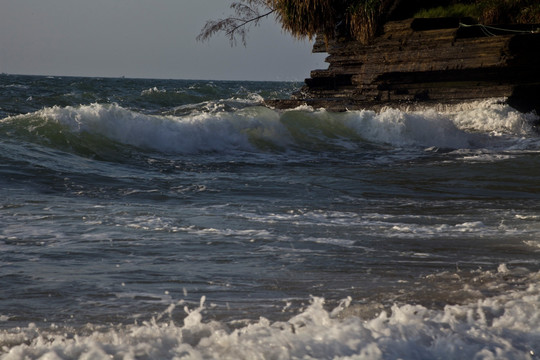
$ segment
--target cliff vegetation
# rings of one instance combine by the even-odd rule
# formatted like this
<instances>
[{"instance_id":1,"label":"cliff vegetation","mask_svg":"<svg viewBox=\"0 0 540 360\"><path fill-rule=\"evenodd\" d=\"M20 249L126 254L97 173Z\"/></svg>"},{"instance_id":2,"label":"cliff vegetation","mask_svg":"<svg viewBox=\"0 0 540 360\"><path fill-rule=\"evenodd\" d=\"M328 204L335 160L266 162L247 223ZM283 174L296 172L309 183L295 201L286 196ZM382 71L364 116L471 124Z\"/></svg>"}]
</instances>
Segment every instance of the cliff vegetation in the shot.
<instances>
[{"instance_id":1,"label":"cliff vegetation","mask_svg":"<svg viewBox=\"0 0 540 360\"><path fill-rule=\"evenodd\" d=\"M226 18L207 21L197 40L206 40L218 32L224 32L232 44L236 44L239 39L245 46L247 33L251 25L256 26L261 19L273 15L285 30L299 38L312 38L321 33L327 40L342 37L354 39L366 44L379 32L387 21L416 17L428 18L437 17L465 17L472 18L483 25L515 23L540 23L540 2L536 0L240 0L232 3L231 8L234 14Z\"/></svg>"}]
</instances>

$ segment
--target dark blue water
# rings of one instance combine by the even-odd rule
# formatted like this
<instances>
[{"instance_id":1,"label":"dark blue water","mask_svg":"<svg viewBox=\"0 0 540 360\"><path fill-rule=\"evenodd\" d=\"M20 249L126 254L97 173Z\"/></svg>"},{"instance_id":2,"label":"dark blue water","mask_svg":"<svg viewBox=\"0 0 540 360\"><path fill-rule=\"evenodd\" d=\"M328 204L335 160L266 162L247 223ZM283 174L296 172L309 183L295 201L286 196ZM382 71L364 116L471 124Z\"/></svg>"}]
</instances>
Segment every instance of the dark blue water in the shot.
<instances>
[{"instance_id":1,"label":"dark blue water","mask_svg":"<svg viewBox=\"0 0 540 360\"><path fill-rule=\"evenodd\" d=\"M540 139L533 124L539 117L518 112L496 100L414 112L394 110L335 113L305 108L279 112L262 106L264 98L286 98L302 84L294 83L76 78L1 75L0 84L0 359L45 358L232 358L382 358L533 358L540 350L540 169Z\"/></svg>"}]
</instances>

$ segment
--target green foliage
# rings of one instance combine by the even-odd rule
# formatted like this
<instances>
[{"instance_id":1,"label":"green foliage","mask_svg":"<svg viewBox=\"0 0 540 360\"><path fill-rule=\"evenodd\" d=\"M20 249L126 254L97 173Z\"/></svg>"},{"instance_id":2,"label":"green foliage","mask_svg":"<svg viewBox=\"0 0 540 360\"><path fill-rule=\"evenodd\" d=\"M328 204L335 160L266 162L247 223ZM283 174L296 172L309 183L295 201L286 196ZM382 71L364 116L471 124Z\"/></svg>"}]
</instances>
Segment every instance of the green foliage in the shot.
<instances>
[{"instance_id":1,"label":"green foliage","mask_svg":"<svg viewBox=\"0 0 540 360\"><path fill-rule=\"evenodd\" d=\"M273 14L286 31L299 38L305 37L312 38L320 33L327 38L344 37L352 37L364 43L368 43L394 14L403 13L407 16L436 18L437 17L472 17L485 24L524 23L540 23L540 0L238 0L230 5L235 15L222 19L208 21L197 39L205 40L219 32L223 32L234 45L238 36L245 45L246 31L251 25L256 26L261 19Z\"/></svg>"},{"instance_id":2,"label":"green foliage","mask_svg":"<svg viewBox=\"0 0 540 360\"><path fill-rule=\"evenodd\" d=\"M537 0L475 0L471 1L461 0L453 3L447 6L440 6L422 9L415 14L414 17L425 17L429 18L444 17L471 17L476 19L480 22L486 24L523 23L540 23L540 2Z\"/></svg>"},{"instance_id":3,"label":"green foliage","mask_svg":"<svg viewBox=\"0 0 540 360\"><path fill-rule=\"evenodd\" d=\"M455 17L459 18L464 17L472 17L478 19L482 16L482 8L477 4L469 4L457 3L446 7L440 6L433 8L427 9L423 9L417 12L413 17L422 18L428 18L451 17Z\"/></svg>"},{"instance_id":4,"label":"green foliage","mask_svg":"<svg viewBox=\"0 0 540 360\"><path fill-rule=\"evenodd\" d=\"M540 3L536 0L478 0L483 10L481 22L489 24L500 23L540 23Z\"/></svg>"}]
</instances>

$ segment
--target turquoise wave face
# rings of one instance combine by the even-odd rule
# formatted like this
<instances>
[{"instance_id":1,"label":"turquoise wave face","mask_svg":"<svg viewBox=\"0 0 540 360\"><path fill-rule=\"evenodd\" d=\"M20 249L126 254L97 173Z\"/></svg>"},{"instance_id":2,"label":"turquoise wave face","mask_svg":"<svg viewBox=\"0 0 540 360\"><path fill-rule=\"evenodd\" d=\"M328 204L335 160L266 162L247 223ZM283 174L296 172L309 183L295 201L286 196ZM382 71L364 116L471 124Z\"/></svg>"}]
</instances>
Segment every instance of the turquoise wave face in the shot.
<instances>
[{"instance_id":1,"label":"turquoise wave face","mask_svg":"<svg viewBox=\"0 0 540 360\"><path fill-rule=\"evenodd\" d=\"M108 104L93 103L88 105L47 107L32 113L4 118L0 123L0 129L7 136L16 136L20 139L65 150L71 148L78 153L92 153L93 149L129 146L144 150L175 154L192 154L210 152L244 151L249 152L320 151L356 151L365 146L400 148L434 148L450 150L465 149L538 148L538 140L532 125L536 115L519 113L506 106L488 102L478 103L476 107L453 108L441 113L431 110L412 112L389 109L377 113L372 111L352 111L344 113L331 113L323 110L301 109L282 112L256 105L260 100L235 100L212 101L179 110L175 109L162 114L153 114L125 108L116 103Z\"/></svg>"}]
</instances>

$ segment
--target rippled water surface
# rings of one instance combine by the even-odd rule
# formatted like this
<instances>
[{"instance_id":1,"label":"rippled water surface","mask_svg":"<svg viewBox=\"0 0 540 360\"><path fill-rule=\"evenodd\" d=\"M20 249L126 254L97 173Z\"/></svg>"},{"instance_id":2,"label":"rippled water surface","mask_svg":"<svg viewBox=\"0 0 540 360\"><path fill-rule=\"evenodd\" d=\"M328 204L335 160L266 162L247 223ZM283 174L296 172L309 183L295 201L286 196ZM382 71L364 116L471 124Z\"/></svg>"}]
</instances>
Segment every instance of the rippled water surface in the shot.
<instances>
[{"instance_id":1,"label":"rippled water surface","mask_svg":"<svg viewBox=\"0 0 540 360\"><path fill-rule=\"evenodd\" d=\"M445 108L408 112L393 109L336 113L306 107L280 112L263 106L263 98L286 98L302 84L293 83L73 78L1 75L0 86L0 359L46 358L251 359L255 358L298 359L426 359L430 358L533 359L540 351L540 139L533 124L539 120L535 114L521 114L496 99Z\"/></svg>"}]
</instances>

